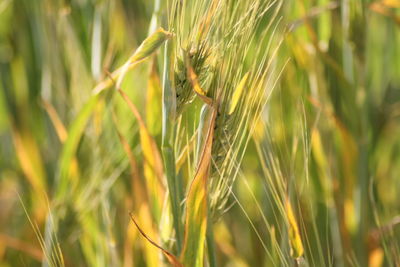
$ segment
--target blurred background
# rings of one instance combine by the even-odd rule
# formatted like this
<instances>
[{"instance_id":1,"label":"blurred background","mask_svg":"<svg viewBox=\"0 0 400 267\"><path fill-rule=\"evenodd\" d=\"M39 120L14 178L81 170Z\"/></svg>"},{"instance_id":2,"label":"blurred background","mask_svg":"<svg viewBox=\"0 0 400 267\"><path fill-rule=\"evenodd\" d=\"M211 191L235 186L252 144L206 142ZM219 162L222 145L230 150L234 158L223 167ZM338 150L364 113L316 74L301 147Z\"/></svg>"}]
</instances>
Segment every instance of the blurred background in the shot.
<instances>
[{"instance_id":1,"label":"blurred background","mask_svg":"<svg viewBox=\"0 0 400 267\"><path fill-rule=\"evenodd\" d=\"M300 263L291 260L285 217L281 210L282 197L288 186L297 219L304 249L304 264L311 266L400 266L400 0L299 0L283 1L280 11L281 19L276 33L283 41L275 60L277 65L285 65L265 108L262 119L244 157L242 167L229 200L230 208L214 224L214 231L218 266L295 266ZM73 157L71 170L73 197L59 202L58 181L63 160L61 156L73 122L90 95L93 87L110 72L123 64L146 37L153 15L165 24L167 8L166 1L130 0L0 0L0 266L74 266L158 266L159 251L147 243L130 222L129 211L137 210L149 236L163 235L156 218L152 220L151 211L140 204L144 178L134 181L129 170L130 163L119 137L121 132L131 147L140 172L144 172L138 122L120 97L111 97L99 102ZM127 75L124 84L127 93L137 106L158 145L161 141L161 117L160 56L155 56ZM259 29L269 22L265 19ZM51 261L44 261L50 255Z\"/></svg>"}]
</instances>

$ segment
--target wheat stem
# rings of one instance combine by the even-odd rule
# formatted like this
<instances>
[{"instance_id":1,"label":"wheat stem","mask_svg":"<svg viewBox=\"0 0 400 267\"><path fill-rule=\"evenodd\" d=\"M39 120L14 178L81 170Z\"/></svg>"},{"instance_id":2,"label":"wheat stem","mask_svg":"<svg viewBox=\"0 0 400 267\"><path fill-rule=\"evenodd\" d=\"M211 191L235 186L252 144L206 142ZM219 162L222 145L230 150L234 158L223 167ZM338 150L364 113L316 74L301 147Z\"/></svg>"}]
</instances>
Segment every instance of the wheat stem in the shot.
<instances>
[{"instance_id":1,"label":"wheat stem","mask_svg":"<svg viewBox=\"0 0 400 267\"><path fill-rule=\"evenodd\" d=\"M162 103L163 105L162 136L162 153L169 192L173 218L173 222L175 231L177 252L180 253L182 246L182 233L181 210L180 205L182 198L180 193L181 183L180 178L176 175L175 164L175 152L174 148L175 132L175 120L176 104L174 88L171 85L170 76L171 65L172 41L168 40L165 45L164 66Z\"/></svg>"}]
</instances>

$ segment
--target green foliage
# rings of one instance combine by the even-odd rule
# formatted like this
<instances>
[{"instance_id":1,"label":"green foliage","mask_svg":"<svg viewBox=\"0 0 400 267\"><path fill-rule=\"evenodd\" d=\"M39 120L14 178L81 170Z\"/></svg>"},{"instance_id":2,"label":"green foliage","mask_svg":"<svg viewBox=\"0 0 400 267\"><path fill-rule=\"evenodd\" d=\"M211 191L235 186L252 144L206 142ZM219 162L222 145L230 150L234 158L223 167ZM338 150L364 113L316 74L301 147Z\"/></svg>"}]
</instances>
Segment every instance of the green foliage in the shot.
<instances>
[{"instance_id":1,"label":"green foliage","mask_svg":"<svg viewBox=\"0 0 400 267\"><path fill-rule=\"evenodd\" d=\"M300 0L187 0L152 1L92 0L0 0L0 266L376 266L400 266L400 260L400 107L400 2L396 0Z\"/></svg>"}]
</instances>

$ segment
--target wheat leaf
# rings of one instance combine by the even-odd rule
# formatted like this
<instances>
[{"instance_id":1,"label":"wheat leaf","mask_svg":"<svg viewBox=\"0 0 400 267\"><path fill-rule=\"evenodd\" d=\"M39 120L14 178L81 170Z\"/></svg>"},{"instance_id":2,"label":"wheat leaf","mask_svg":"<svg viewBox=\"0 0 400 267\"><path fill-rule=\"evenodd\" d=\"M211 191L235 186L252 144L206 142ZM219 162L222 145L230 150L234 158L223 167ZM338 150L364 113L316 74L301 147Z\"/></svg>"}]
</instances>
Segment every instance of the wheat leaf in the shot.
<instances>
[{"instance_id":1,"label":"wheat leaf","mask_svg":"<svg viewBox=\"0 0 400 267\"><path fill-rule=\"evenodd\" d=\"M185 232L184 245L181 257L182 262L186 266L196 266L200 267L203 266L204 242L205 242L207 225L207 183L211 159L211 154L215 121L217 113L217 107L214 105L208 132L205 143L195 176L189 189L186 206L187 206L185 222Z\"/></svg>"},{"instance_id":2,"label":"wheat leaf","mask_svg":"<svg viewBox=\"0 0 400 267\"><path fill-rule=\"evenodd\" d=\"M131 219L142 236L149 242L157 248L160 249L165 256L172 265L172 266L177 267L184 267L184 265L179 261L177 257L165 249L163 248L150 238L140 227L134 218L132 213L130 213L130 215Z\"/></svg>"}]
</instances>

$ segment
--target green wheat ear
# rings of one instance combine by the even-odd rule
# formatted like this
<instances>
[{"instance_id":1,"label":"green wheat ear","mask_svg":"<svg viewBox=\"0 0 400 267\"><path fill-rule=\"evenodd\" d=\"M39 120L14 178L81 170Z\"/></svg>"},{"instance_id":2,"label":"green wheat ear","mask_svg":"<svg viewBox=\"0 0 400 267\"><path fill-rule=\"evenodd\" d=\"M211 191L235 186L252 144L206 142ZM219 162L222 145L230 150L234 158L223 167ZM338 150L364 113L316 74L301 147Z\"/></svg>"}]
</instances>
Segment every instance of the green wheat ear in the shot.
<instances>
[{"instance_id":1,"label":"green wheat ear","mask_svg":"<svg viewBox=\"0 0 400 267\"><path fill-rule=\"evenodd\" d=\"M192 102L195 96L195 91L191 82L187 75L189 75L187 67L189 63L192 68L197 77L202 88L206 80L210 75L211 68L207 66L206 62L209 57L210 53L204 42L199 45L190 45L187 49L181 48L180 54L177 58L174 75L175 81L176 92L177 106L177 115L181 114L186 104L188 104Z\"/></svg>"}]
</instances>

